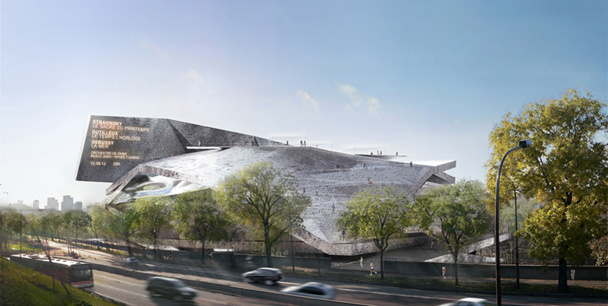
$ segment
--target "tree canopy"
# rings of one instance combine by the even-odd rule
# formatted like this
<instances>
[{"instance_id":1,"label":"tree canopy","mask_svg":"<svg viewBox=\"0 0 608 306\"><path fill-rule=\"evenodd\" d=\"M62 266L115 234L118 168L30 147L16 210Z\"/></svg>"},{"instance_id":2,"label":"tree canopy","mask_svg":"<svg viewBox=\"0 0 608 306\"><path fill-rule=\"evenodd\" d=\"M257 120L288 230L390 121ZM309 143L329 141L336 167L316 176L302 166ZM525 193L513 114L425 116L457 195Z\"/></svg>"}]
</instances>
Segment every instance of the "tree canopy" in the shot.
<instances>
[{"instance_id":1,"label":"tree canopy","mask_svg":"<svg viewBox=\"0 0 608 306\"><path fill-rule=\"evenodd\" d=\"M518 232L532 243L530 255L546 262L551 259L558 259L560 268L558 289L563 292L568 291L567 280L567 261L576 264L588 258L590 253L589 243L606 235L608 231L608 222L606 218L608 211L608 152L607 147L608 116L606 112L606 104L595 99L589 93L585 96L580 96L576 90L569 90L561 98L527 105L518 117L509 113L491 132L490 139L492 154L486 165L488 169L488 190L494 193L490 185L496 178L497 166L503 155L521 139L532 139L532 147L513 152L504 163L501 183L519 187L526 197L533 197L544 206L531 214L525 222L525 228Z\"/></svg>"},{"instance_id":2,"label":"tree canopy","mask_svg":"<svg viewBox=\"0 0 608 306\"><path fill-rule=\"evenodd\" d=\"M271 257L272 247L284 233L299 227L302 221L301 214L311 203L310 198L300 193L296 182L292 176L284 173L277 169L269 162L257 162L245 167L239 171L227 177L221 182L216 190L216 197L221 206L234 220L248 226L254 234L262 237L266 251L267 262L268 266L273 266Z\"/></svg>"},{"instance_id":3,"label":"tree canopy","mask_svg":"<svg viewBox=\"0 0 608 306\"><path fill-rule=\"evenodd\" d=\"M175 227L185 239L196 241L200 241L202 245L201 253L203 263L205 256L205 242L208 240L218 240L227 239L229 231L228 226L230 222L227 215L219 206L213 195L212 189L205 189L181 194L176 197L176 202L173 206L173 216Z\"/></svg>"},{"instance_id":4,"label":"tree canopy","mask_svg":"<svg viewBox=\"0 0 608 306\"><path fill-rule=\"evenodd\" d=\"M171 212L167 202L169 198L163 197L145 197L143 198L139 198L133 205L134 213L136 214L135 225L138 230L138 234L143 238L148 240L154 245L155 251L155 258L158 259L158 238L161 233L162 228L168 225L170 220Z\"/></svg>"},{"instance_id":5,"label":"tree canopy","mask_svg":"<svg viewBox=\"0 0 608 306\"><path fill-rule=\"evenodd\" d=\"M478 181L462 180L453 185L445 185L428 189L420 196L416 198L420 226L430 235L442 241L452 256L456 267L455 272L455 284L458 285L458 257L462 247L475 241L475 239L484 234L490 225L490 216L486 208L486 193L483 184Z\"/></svg>"},{"instance_id":6,"label":"tree canopy","mask_svg":"<svg viewBox=\"0 0 608 306\"><path fill-rule=\"evenodd\" d=\"M350 201L346 203L346 210L342 212L337 222L339 227L345 229L348 236L353 237L358 237L366 239L371 239L380 252L381 262L381 278L384 279L384 270L383 266L384 260L384 252L388 249L391 238L406 237L407 228L412 224L412 203L406 193L389 186L376 188L368 188L354 195Z\"/></svg>"},{"instance_id":7,"label":"tree canopy","mask_svg":"<svg viewBox=\"0 0 608 306\"><path fill-rule=\"evenodd\" d=\"M79 234L86 230L91 224L92 219L89 214L81 210L69 210L63 214L64 227L73 232L76 238L78 238Z\"/></svg>"},{"instance_id":8,"label":"tree canopy","mask_svg":"<svg viewBox=\"0 0 608 306\"><path fill-rule=\"evenodd\" d=\"M139 227L137 225L138 219L138 215L134 207L129 205L124 207L120 210L114 209L110 210L101 205L94 205L91 210L92 222L92 226L108 237L117 238L125 241L129 256L133 256L131 245L132 237L139 231Z\"/></svg>"}]
</instances>

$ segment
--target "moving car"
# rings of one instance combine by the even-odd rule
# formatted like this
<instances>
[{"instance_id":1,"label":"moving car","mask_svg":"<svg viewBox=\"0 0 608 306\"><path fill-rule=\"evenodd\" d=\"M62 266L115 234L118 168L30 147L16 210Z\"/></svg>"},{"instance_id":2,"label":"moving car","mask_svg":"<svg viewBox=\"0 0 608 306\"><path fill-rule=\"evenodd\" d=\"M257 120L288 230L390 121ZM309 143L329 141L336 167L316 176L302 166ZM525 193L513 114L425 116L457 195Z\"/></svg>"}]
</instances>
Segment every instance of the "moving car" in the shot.
<instances>
[{"instance_id":1,"label":"moving car","mask_svg":"<svg viewBox=\"0 0 608 306\"><path fill-rule=\"evenodd\" d=\"M129 257L124 260L123 265L128 266L138 266L139 264L139 263L138 259L133 257Z\"/></svg>"},{"instance_id":2,"label":"moving car","mask_svg":"<svg viewBox=\"0 0 608 306\"><path fill-rule=\"evenodd\" d=\"M335 291L332 286L317 282L309 282L302 285L288 287L281 290L281 292L291 294L305 296L310 297L331 299L334 297Z\"/></svg>"},{"instance_id":3,"label":"moving car","mask_svg":"<svg viewBox=\"0 0 608 306\"><path fill-rule=\"evenodd\" d=\"M166 277L152 277L148 279L148 284L146 289L150 294L153 297L157 295L168 298L171 298L177 301L190 300L194 299L197 294L196 290L189 287L180 280L172 278Z\"/></svg>"},{"instance_id":4,"label":"moving car","mask_svg":"<svg viewBox=\"0 0 608 306\"><path fill-rule=\"evenodd\" d=\"M264 268L259 268L253 271L250 271L242 274L244 281L249 282L256 282L263 283L267 285L274 285L283 278L283 273L279 269L266 267Z\"/></svg>"},{"instance_id":5,"label":"moving car","mask_svg":"<svg viewBox=\"0 0 608 306\"><path fill-rule=\"evenodd\" d=\"M443 304L439 306L490 306L495 305L495 304L487 300L480 298L464 298L454 302Z\"/></svg>"}]
</instances>

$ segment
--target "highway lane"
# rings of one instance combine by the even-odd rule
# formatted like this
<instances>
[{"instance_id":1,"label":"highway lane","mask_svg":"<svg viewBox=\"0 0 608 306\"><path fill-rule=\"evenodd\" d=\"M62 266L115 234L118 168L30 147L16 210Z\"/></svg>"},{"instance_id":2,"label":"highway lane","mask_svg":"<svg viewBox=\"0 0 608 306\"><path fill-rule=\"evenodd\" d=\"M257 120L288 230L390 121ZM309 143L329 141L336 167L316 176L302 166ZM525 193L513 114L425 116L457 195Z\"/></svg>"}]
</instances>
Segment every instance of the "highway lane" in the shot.
<instances>
[{"instance_id":1,"label":"highway lane","mask_svg":"<svg viewBox=\"0 0 608 306\"><path fill-rule=\"evenodd\" d=\"M177 302L169 299L157 297L151 298L147 291L145 290L147 282L146 281L120 275L108 273L100 271L94 271L95 285L87 290L127 305L147 306L166 305L263 305L286 305L270 301L243 297L234 296L206 291L197 288L197 297L191 302Z\"/></svg>"}]
</instances>

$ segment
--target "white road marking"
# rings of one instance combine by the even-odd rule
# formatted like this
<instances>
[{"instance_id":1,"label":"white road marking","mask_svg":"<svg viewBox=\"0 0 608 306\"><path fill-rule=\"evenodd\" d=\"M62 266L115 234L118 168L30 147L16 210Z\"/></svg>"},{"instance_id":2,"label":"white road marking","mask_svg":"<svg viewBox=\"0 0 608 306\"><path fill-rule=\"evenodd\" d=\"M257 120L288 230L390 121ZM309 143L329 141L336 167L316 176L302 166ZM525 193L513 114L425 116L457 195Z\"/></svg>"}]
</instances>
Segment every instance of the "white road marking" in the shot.
<instances>
[{"instance_id":1,"label":"white road marking","mask_svg":"<svg viewBox=\"0 0 608 306\"><path fill-rule=\"evenodd\" d=\"M397 296L409 298L414 298L432 300L451 300L451 298L444 298L432 297L416 295L411 295L395 293L381 292L369 291L365 290L353 289L345 289L339 288L336 290L342 291L355 292L360 293L373 294L391 296Z\"/></svg>"},{"instance_id":2,"label":"white road marking","mask_svg":"<svg viewBox=\"0 0 608 306\"><path fill-rule=\"evenodd\" d=\"M145 295L137 293L130 291L124 290L113 286L101 284L97 284L96 282L95 286L99 286L111 288L114 290L116 290L131 294L133 294L144 297L148 297L148 295Z\"/></svg>"},{"instance_id":3,"label":"white road marking","mask_svg":"<svg viewBox=\"0 0 608 306\"><path fill-rule=\"evenodd\" d=\"M122 282L120 281L116 281L116 279L109 277L101 275L95 275L95 278L99 278L98 277L107 279L112 280L118 282ZM138 287L143 287L145 286L137 283L125 282L126 283L131 285L140 286Z\"/></svg>"}]
</instances>

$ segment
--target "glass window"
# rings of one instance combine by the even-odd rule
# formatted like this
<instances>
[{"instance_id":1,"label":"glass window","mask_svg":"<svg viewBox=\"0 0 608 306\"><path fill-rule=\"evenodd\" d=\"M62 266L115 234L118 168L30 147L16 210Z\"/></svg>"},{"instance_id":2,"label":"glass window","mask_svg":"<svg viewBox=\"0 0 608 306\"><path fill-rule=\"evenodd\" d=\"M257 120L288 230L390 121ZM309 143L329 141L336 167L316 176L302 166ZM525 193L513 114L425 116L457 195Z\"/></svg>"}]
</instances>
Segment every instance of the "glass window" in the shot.
<instances>
[{"instance_id":1,"label":"glass window","mask_svg":"<svg viewBox=\"0 0 608 306\"><path fill-rule=\"evenodd\" d=\"M84 281L93 280L92 271L89 267L88 269L73 269L72 272L72 282L79 282Z\"/></svg>"}]
</instances>

